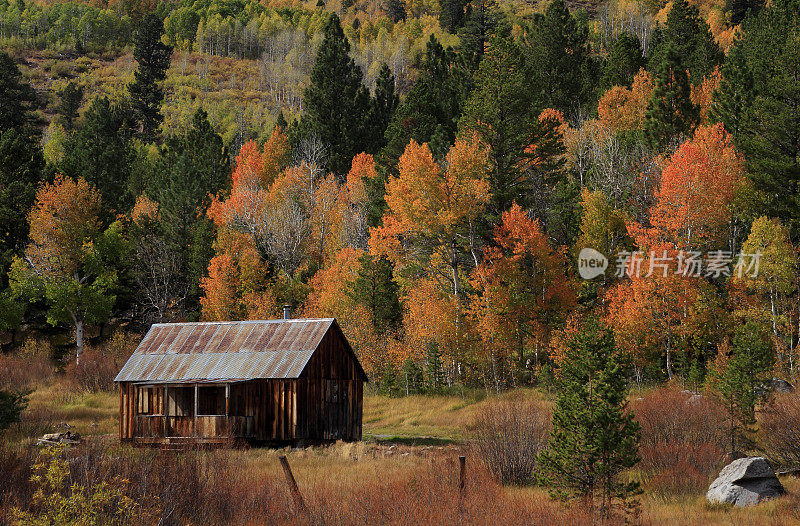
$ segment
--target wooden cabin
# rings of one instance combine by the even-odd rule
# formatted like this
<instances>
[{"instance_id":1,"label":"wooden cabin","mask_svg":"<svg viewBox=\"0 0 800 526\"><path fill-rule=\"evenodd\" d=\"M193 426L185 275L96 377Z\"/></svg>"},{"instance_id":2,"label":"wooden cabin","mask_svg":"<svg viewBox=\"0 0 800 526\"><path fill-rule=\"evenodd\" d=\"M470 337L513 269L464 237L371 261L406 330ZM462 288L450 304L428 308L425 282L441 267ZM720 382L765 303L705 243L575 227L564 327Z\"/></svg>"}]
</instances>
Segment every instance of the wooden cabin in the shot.
<instances>
[{"instance_id":1,"label":"wooden cabin","mask_svg":"<svg viewBox=\"0 0 800 526\"><path fill-rule=\"evenodd\" d=\"M120 388L120 440L140 444L222 444L237 440L263 444L314 443L337 440L356 441L361 439L362 423L363 383L368 379L335 319L284 319L259 321L154 324L115 379Z\"/></svg>"}]
</instances>

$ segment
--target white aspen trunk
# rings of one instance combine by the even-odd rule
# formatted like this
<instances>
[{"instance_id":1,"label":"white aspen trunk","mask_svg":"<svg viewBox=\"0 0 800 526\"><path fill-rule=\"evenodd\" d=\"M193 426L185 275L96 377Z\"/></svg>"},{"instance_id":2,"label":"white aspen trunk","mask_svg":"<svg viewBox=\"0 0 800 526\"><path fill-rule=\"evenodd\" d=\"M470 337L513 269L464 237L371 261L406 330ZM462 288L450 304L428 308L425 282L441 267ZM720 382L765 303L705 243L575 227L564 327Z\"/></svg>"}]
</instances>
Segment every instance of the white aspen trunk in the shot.
<instances>
[{"instance_id":1,"label":"white aspen trunk","mask_svg":"<svg viewBox=\"0 0 800 526\"><path fill-rule=\"evenodd\" d=\"M81 356L83 352L84 342L84 323L82 319L76 319L75 322L76 353L76 365L80 365Z\"/></svg>"}]
</instances>

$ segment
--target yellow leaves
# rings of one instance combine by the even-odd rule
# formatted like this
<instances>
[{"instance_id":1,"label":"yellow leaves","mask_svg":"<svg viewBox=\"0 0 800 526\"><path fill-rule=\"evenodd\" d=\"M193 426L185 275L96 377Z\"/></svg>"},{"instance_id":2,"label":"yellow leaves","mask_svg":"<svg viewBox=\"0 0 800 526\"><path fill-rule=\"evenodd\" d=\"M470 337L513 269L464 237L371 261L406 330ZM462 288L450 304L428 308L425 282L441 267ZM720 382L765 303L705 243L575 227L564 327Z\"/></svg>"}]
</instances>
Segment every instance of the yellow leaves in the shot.
<instances>
[{"instance_id":1,"label":"yellow leaves","mask_svg":"<svg viewBox=\"0 0 800 526\"><path fill-rule=\"evenodd\" d=\"M53 183L42 186L37 192L35 204L29 215L30 232L29 236L31 242L26 253L37 271L45 276L50 275L72 276L81 265L87 249L87 245L100 230L98 215L100 210L100 195L82 177L76 181L58 174Z\"/></svg>"},{"instance_id":2,"label":"yellow leaves","mask_svg":"<svg viewBox=\"0 0 800 526\"><path fill-rule=\"evenodd\" d=\"M791 291L795 282L795 266L797 262L797 251L791 244L788 230L781 223L778 219L771 219L763 216L754 220L751 229L750 234L742 247L742 253L752 255L746 259L747 264L755 263L752 258L758 257L758 271L756 277L747 272L742 272L740 277L734 272L733 277L734 281L743 281L746 287L756 290L762 294L779 292L785 295Z\"/></svg>"},{"instance_id":3,"label":"yellow leaves","mask_svg":"<svg viewBox=\"0 0 800 526\"><path fill-rule=\"evenodd\" d=\"M615 86L608 90L601 98L598 105L598 114L600 122L617 132L623 132L641 129L643 124L648 102L654 89L654 82L650 74L642 68L636 75L630 88Z\"/></svg>"},{"instance_id":4,"label":"yellow leaves","mask_svg":"<svg viewBox=\"0 0 800 526\"><path fill-rule=\"evenodd\" d=\"M399 241L402 236L413 236L426 239L433 245L452 242L457 231L476 219L483 211L490 197L488 180L489 164L488 147L474 136L467 140L458 139L447 156L444 170L434 160L427 144L420 145L412 140L399 160L399 176L389 179L386 199L389 209L382 227L371 229L371 253L383 253L395 261L404 259L395 250L401 247Z\"/></svg>"}]
</instances>

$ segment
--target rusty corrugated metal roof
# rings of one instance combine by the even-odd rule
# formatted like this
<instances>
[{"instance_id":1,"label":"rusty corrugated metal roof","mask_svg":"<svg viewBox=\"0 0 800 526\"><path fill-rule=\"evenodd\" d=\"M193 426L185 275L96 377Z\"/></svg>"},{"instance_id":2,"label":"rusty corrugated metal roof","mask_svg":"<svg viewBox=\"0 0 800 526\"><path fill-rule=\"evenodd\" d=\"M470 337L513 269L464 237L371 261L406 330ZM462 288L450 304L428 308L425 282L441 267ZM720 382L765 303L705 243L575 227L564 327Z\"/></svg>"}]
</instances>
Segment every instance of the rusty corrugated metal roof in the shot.
<instances>
[{"instance_id":1,"label":"rusty corrugated metal roof","mask_svg":"<svg viewBox=\"0 0 800 526\"><path fill-rule=\"evenodd\" d=\"M193 323L154 324L117 376L114 382L139 382L158 383L200 381L238 381L262 378L298 378L325 335L335 322L332 318L322 319L305 319Z\"/></svg>"}]
</instances>

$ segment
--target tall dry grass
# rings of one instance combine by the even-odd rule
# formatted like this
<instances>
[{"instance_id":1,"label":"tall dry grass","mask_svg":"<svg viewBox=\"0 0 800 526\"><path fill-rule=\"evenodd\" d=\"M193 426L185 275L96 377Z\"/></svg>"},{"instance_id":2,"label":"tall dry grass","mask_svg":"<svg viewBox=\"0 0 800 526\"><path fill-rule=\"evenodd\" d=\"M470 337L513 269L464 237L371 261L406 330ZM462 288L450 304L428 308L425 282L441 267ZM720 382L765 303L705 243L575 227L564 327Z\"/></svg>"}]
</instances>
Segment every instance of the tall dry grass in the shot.
<instances>
[{"instance_id":1,"label":"tall dry grass","mask_svg":"<svg viewBox=\"0 0 800 526\"><path fill-rule=\"evenodd\" d=\"M87 487L116 478L126 480L124 492L138 504L138 524L284 524L355 525L396 524L434 525L449 524L530 524L532 520L539 524L584 524L592 521L580 509L568 508L552 502L542 494L536 497L507 491L473 458L469 457L465 491L462 499L458 485L458 464L455 456L430 458L411 457L377 458L363 457L358 461L323 451L300 452L288 455L307 506L307 512L297 509L277 460L278 451L201 451L176 453L154 450L140 450L94 441L65 452L69 457L69 483ZM17 484L7 488L1 483L0 517L7 517L11 506L26 507L32 486L23 479L32 459L17 451L16 458L5 462L15 466Z\"/></svg>"},{"instance_id":2,"label":"tall dry grass","mask_svg":"<svg viewBox=\"0 0 800 526\"><path fill-rule=\"evenodd\" d=\"M52 361L52 346L46 340L30 338L15 352L10 354L0 354L0 388L13 391L27 391L52 381L56 371Z\"/></svg>"}]
</instances>

